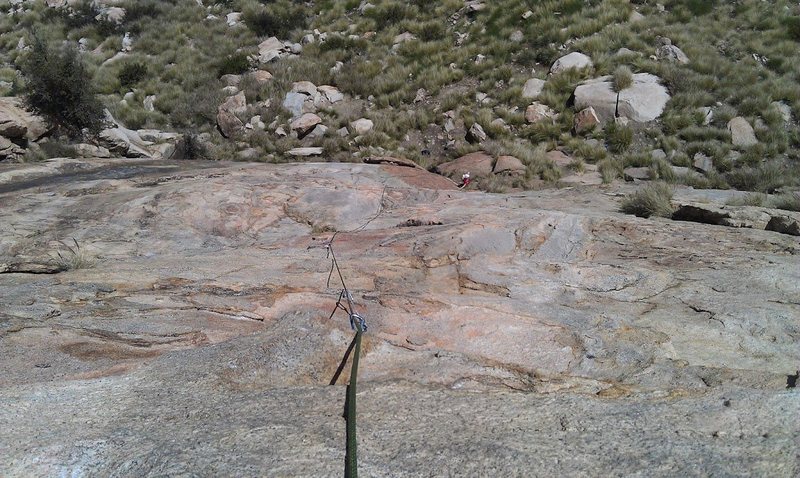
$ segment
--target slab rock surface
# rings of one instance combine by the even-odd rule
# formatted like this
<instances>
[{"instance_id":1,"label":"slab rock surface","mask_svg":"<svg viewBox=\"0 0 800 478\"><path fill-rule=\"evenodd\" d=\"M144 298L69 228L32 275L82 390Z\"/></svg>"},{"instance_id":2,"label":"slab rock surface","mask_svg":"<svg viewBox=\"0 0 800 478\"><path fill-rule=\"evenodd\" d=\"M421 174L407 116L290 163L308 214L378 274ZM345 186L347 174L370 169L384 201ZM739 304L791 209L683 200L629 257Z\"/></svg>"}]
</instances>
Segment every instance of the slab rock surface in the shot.
<instances>
[{"instance_id":1,"label":"slab rock surface","mask_svg":"<svg viewBox=\"0 0 800 478\"><path fill-rule=\"evenodd\" d=\"M797 237L772 232L666 220L646 220L618 213L620 191L587 186L501 195L456 190L445 180L424 170L393 165L314 163L276 165L216 162L71 159L0 167L0 388L0 476L342 476L345 448L344 399L349 367L336 374L353 336L346 316L334 309L340 290L325 245L338 230L332 247L358 310L367 320L358 385L359 470L363 476L612 476L798 476L800 396L795 388L800 360L800 243Z\"/></svg>"}]
</instances>

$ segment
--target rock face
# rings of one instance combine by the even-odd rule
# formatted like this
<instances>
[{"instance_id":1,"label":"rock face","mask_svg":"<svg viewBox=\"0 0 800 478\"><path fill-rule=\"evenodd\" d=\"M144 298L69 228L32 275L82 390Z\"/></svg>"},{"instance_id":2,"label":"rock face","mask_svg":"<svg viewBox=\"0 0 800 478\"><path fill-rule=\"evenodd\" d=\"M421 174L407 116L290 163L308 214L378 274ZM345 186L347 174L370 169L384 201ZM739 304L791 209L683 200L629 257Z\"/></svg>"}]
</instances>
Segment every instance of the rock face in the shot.
<instances>
[{"instance_id":1,"label":"rock face","mask_svg":"<svg viewBox=\"0 0 800 478\"><path fill-rule=\"evenodd\" d=\"M333 386L329 385L353 336L345 315L330 316L340 291L336 282L326 285L331 266L323 244L338 230L333 248L358 310L367 320L358 386L359 468L364 476L629 476L647 470L651 476L795 476L800 397L795 388L799 358L796 300L800 293L800 244L796 237L755 229L735 229L687 222L641 219L618 213L618 195L632 190L626 184L498 195L454 190L447 180L418 169L399 166L331 163L261 164L126 159L0 165L0 335L0 476L114 475L341 476L344 461L345 425L342 415L349 364ZM58 243L74 238L95 266L65 269L56 262L58 249L73 266L80 262Z\"/></svg>"},{"instance_id":2,"label":"rock face","mask_svg":"<svg viewBox=\"0 0 800 478\"><path fill-rule=\"evenodd\" d=\"M612 90L611 76L606 76L590 81L578 86L575 90L575 107L579 110L590 106L594 108L600 119L604 122L612 119L616 116L625 117L632 121L641 123L651 121L659 117L670 99L668 91L660 82L659 77L646 73L633 74L633 84L618 94Z\"/></svg>"},{"instance_id":3,"label":"rock face","mask_svg":"<svg viewBox=\"0 0 800 478\"><path fill-rule=\"evenodd\" d=\"M731 138L733 145L743 147L753 146L758 143L755 133L752 127L745 118L739 117L735 117L729 121L727 125L728 129L731 134Z\"/></svg>"},{"instance_id":4,"label":"rock face","mask_svg":"<svg viewBox=\"0 0 800 478\"><path fill-rule=\"evenodd\" d=\"M580 69L592 67L593 65L591 58L584 54L579 52L572 52L556 60L550 69L550 74L556 74L571 69Z\"/></svg>"}]
</instances>

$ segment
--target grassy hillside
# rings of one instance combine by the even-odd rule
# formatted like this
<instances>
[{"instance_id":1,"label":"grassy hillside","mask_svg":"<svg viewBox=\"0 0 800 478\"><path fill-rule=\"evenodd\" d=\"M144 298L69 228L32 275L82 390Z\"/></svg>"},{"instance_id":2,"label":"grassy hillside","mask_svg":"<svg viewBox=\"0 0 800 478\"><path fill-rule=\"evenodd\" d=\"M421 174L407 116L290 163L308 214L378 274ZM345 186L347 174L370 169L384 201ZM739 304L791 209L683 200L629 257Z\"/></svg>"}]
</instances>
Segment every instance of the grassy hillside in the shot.
<instances>
[{"instance_id":1,"label":"grassy hillside","mask_svg":"<svg viewBox=\"0 0 800 478\"><path fill-rule=\"evenodd\" d=\"M300 145L322 146L327 158L346 161L370 154L404 155L427 168L477 149L519 157L528 168L527 176L483 182L485 187L532 186L537 179L554 180L561 173L543 154L557 147L572 157L576 171L596 163L606 182L620 176L626 166L651 166L654 177L704 187L728 187L765 192L797 183L800 104L800 9L794 2L751 0L728 2L701 0L630 1L616 0L499 0L494 2L373 0L369 5L355 1L229 0L212 4L209 0L131 1L115 2L126 11L121 23L94 18L101 12L87 2L75 2L72 8L47 8L43 2L22 2L29 7L0 18L0 94L14 94L24 89L24 80L15 71L28 53L18 47L21 38L29 46L34 32L52 45L81 41L99 99L128 127L207 133L214 146L208 155L221 159L235 158L238 150L254 147L265 161L286 161L285 151ZM581 136L572 132L574 109L569 99L580 81L616 72L621 66L659 76L673 95L660 119L641 125L612 125ZM280 105L296 80L336 86L347 96L346 107L326 107L317 112L329 128L324 136L312 140L276 135L274 126L288 123L291 115ZM248 131L231 141L216 131L216 109L225 98L222 74L240 74L256 67L274 75L269 84L240 83L248 101L247 118L257 113L268 127ZM548 80L538 100L559 113L557 120L528 124L523 115L531 100L522 97L522 85L531 77ZM303 44L302 53L258 66L247 58L258 53L257 44L271 36ZM734 148L726 124L734 116L743 116L755 129L758 145ZM592 57L593 68L548 75L552 61L574 50ZM489 137L481 144L449 139L445 128L448 123L462 130L479 123ZM661 37L669 38L691 60L686 64L657 60L654 54ZM711 158L715 169L703 175L676 176L670 166L690 166L698 152ZM361 136L342 136L337 131L359 117L372 119L375 129ZM130 54L115 61L107 61L120 51L126 31L133 40ZM241 11L240 25L228 26L226 14ZM792 115L787 123L776 101L788 106ZM145 98L155 95L153 112L144 108ZM0 0L0 11L11 11L10 1ZM397 43L397 36L408 31L414 37ZM649 153L656 148L664 151L666 158Z\"/></svg>"}]
</instances>

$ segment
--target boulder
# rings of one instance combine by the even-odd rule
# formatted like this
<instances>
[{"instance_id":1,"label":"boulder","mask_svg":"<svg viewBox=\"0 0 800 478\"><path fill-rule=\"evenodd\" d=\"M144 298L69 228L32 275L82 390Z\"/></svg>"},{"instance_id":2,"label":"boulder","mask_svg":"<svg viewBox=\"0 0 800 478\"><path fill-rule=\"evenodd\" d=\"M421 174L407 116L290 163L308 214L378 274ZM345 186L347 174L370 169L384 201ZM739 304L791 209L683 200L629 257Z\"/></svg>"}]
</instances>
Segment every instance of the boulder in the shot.
<instances>
[{"instance_id":1,"label":"boulder","mask_svg":"<svg viewBox=\"0 0 800 478\"><path fill-rule=\"evenodd\" d=\"M82 143L73 145L73 148L79 157L84 158L108 158L112 157L111 152L106 148L101 146L97 146L92 144Z\"/></svg>"},{"instance_id":2,"label":"boulder","mask_svg":"<svg viewBox=\"0 0 800 478\"><path fill-rule=\"evenodd\" d=\"M305 104L309 97L305 94L294 92L287 92L282 105L287 110L291 113L293 118L299 117L305 111Z\"/></svg>"},{"instance_id":3,"label":"boulder","mask_svg":"<svg viewBox=\"0 0 800 478\"><path fill-rule=\"evenodd\" d=\"M220 77L220 81L227 86L231 86L238 87L241 81L242 75L231 74L227 74Z\"/></svg>"},{"instance_id":4,"label":"boulder","mask_svg":"<svg viewBox=\"0 0 800 478\"><path fill-rule=\"evenodd\" d=\"M17 159L24 153L24 149L23 149L14 143L10 140L0 135L0 161L7 159Z\"/></svg>"},{"instance_id":5,"label":"boulder","mask_svg":"<svg viewBox=\"0 0 800 478\"><path fill-rule=\"evenodd\" d=\"M353 133L357 135L363 135L367 133L372 130L374 125L373 121L365 118L360 118L350 123L350 128Z\"/></svg>"},{"instance_id":6,"label":"boulder","mask_svg":"<svg viewBox=\"0 0 800 478\"><path fill-rule=\"evenodd\" d=\"M624 169L623 173L625 181L634 181L651 180L651 169L648 167L630 167Z\"/></svg>"},{"instance_id":7,"label":"boulder","mask_svg":"<svg viewBox=\"0 0 800 478\"><path fill-rule=\"evenodd\" d=\"M693 166L696 170L704 173L708 173L714 171L714 166L712 158L702 153L699 152L694 155L693 160Z\"/></svg>"},{"instance_id":8,"label":"boulder","mask_svg":"<svg viewBox=\"0 0 800 478\"><path fill-rule=\"evenodd\" d=\"M674 45L670 44L658 46L656 53L656 57L660 60L685 64L689 63L689 58L681 49Z\"/></svg>"},{"instance_id":9,"label":"boulder","mask_svg":"<svg viewBox=\"0 0 800 478\"><path fill-rule=\"evenodd\" d=\"M111 7L101 10L99 14L95 18L96 20L101 21L105 21L111 23L115 25L121 25L124 20L126 12L124 8L119 7Z\"/></svg>"},{"instance_id":10,"label":"boulder","mask_svg":"<svg viewBox=\"0 0 800 478\"><path fill-rule=\"evenodd\" d=\"M242 114L246 111L246 99L243 92L240 92L235 95L231 96L222 104L218 107L217 118L217 125L224 137L230 138L241 132L244 128L244 123L239 119L237 115Z\"/></svg>"},{"instance_id":11,"label":"boulder","mask_svg":"<svg viewBox=\"0 0 800 478\"><path fill-rule=\"evenodd\" d=\"M552 150L545 154L546 159L550 161L557 167L562 170L566 170L573 161L573 158L569 156L563 152L559 150Z\"/></svg>"},{"instance_id":12,"label":"boulder","mask_svg":"<svg viewBox=\"0 0 800 478\"><path fill-rule=\"evenodd\" d=\"M298 118L291 122L290 127L292 130L296 131L299 137L301 138L312 131L314 127L322 122L321 118L317 115L312 113L305 113Z\"/></svg>"},{"instance_id":13,"label":"boulder","mask_svg":"<svg viewBox=\"0 0 800 478\"><path fill-rule=\"evenodd\" d=\"M297 148L293 148L285 153L291 156L303 157L314 156L320 156L323 152L323 147L299 147Z\"/></svg>"},{"instance_id":14,"label":"boulder","mask_svg":"<svg viewBox=\"0 0 800 478\"><path fill-rule=\"evenodd\" d=\"M728 122L727 127L731 135L731 140L733 145L743 147L747 147L752 146L758 143L755 133L752 127L744 117L735 117Z\"/></svg>"},{"instance_id":15,"label":"boulder","mask_svg":"<svg viewBox=\"0 0 800 478\"><path fill-rule=\"evenodd\" d=\"M480 144L489 138L480 124L476 122L472 124L467 133L467 139L471 142Z\"/></svg>"},{"instance_id":16,"label":"boulder","mask_svg":"<svg viewBox=\"0 0 800 478\"><path fill-rule=\"evenodd\" d=\"M150 149L153 143L145 140L139 136L137 132L119 125L115 127L104 129L99 133L98 138L112 152L127 157L133 157L154 158L154 154Z\"/></svg>"},{"instance_id":17,"label":"boulder","mask_svg":"<svg viewBox=\"0 0 800 478\"><path fill-rule=\"evenodd\" d=\"M231 12L227 14L226 15L226 22L228 26L232 27L240 24L241 22L242 16L242 12Z\"/></svg>"},{"instance_id":18,"label":"boulder","mask_svg":"<svg viewBox=\"0 0 800 478\"><path fill-rule=\"evenodd\" d=\"M541 103L535 102L527 107L525 113L526 122L534 124L544 120L550 120L556 117L556 112L548 106Z\"/></svg>"},{"instance_id":19,"label":"boulder","mask_svg":"<svg viewBox=\"0 0 800 478\"><path fill-rule=\"evenodd\" d=\"M40 138L49 131L47 124L41 117L29 112L24 108L22 100L14 97L0 97L0 136L13 139L20 138L24 138L30 141L34 141Z\"/></svg>"},{"instance_id":20,"label":"boulder","mask_svg":"<svg viewBox=\"0 0 800 478\"><path fill-rule=\"evenodd\" d=\"M531 78L525 82L522 92L522 97L528 99L534 99L538 97L541 93L546 83L545 81L537 78Z\"/></svg>"},{"instance_id":21,"label":"boulder","mask_svg":"<svg viewBox=\"0 0 800 478\"><path fill-rule=\"evenodd\" d=\"M766 230L768 230L795 236L800 236L800 214L794 214L790 215L788 214L773 214L770 220L766 226Z\"/></svg>"},{"instance_id":22,"label":"boulder","mask_svg":"<svg viewBox=\"0 0 800 478\"><path fill-rule=\"evenodd\" d=\"M480 151L467 154L456 159L436 166L436 171L443 175L460 177L465 173L470 173L472 177L485 176L490 176L493 171L493 160L491 156L484 152Z\"/></svg>"},{"instance_id":23,"label":"boulder","mask_svg":"<svg viewBox=\"0 0 800 478\"><path fill-rule=\"evenodd\" d=\"M283 43L275 37L270 37L258 45L258 59L260 63L268 63L280 57L285 48Z\"/></svg>"},{"instance_id":24,"label":"boulder","mask_svg":"<svg viewBox=\"0 0 800 478\"><path fill-rule=\"evenodd\" d=\"M332 104L342 101L344 99L344 95L340 92L338 88L328 85L322 85L317 87L318 92L320 93Z\"/></svg>"},{"instance_id":25,"label":"boulder","mask_svg":"<svg viewBox=\"0 0 800 478\"><path fill-rule=\"evenodd\" d=\"M523 175L526 173L527 169L523 162L519 159L513 156L507 155L502 155L498 157L493 170L493 174L501 174L501 173L513 175Z\"/></svg>"},{"instance_id":26,"label":"boulder","mask_svg":"<svg viewBox=\"0 0 800 478\"><path fill-rule=\"evenodd\" d=\"M770 104L774 108L781 114L783 121L787 123L791 121L792 117L791 107L787 104L783 102L779 101L775 101Z\"/></svg>"},{"instance_id":27,"label":"boulder","mask_svg":"<svg viewBox=\"0 0 800 478\"><path fill-rule=\"evenodd\" d=\"M268 83L273 77L271 73L265 70L256 70L256 71L249 73L248 77L252 79L258 86L262 86Z\"/></svg>"},{"instance_id":28,"label":"boulder","mask_svg":"<svg viewBox=\"0 0 800 478\"><path fill-rule=\"evenodd\" d=\"M291 91L296 93L300 93L314 97L313 96L317 94L317 88L312 82L308 81L293 82Z\"/></svg>"},{"instance_id":29,"label":"boulder","mask_svg":"<svg viewBox=\"0 0 800 478\"><path fill-rule=\"evenodd\" d=\"M574 129L576 133L580 134L587 131L591 131L601 124L601 122L594 108L590 106L585 108L577 113L574 118Z\"/></svg>"},{"instance_id":30,"label":"boulder","mask_svg":"<svg viewBox=\"0 0 800 478\"><path fill-rule=\"evenodd\" d=\"M588 107L592 107L602 122L610 120L618 116L624 116L632 121L642 123L652 121L660 116L670 98L668 91L660 82L660 78L648 73L633 74L633 84L617 94L612 88L611 76L606 76L591 80L580 85L574 90L575 102L575 108L579 110Z\"/></svg>"},{"instance_id":31,"label":"boulder","mask_svg":"<svg viewBox=\"0 0 800 478\"><path fill-rule=\"evenodd\" d=\"M572 52L556 60L550 68L550 74L557 74L570 69L580 69L592 67L593 65L591 58L584 54L579 52Z\"/></svg>"}]
</instances>

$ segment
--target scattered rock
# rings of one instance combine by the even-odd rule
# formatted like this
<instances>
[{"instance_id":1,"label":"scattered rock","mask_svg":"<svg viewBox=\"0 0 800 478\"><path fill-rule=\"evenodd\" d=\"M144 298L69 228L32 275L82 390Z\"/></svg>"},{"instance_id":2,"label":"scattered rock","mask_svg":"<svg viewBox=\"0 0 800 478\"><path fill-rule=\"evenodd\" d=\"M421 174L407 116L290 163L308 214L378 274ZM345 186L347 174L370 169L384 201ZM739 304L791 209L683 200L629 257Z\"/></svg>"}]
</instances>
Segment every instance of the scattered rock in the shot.
<instances>
[{"instance_id":1,"label":"scattered rock","mask_svg":"<svg viewBox=\"0 0 800 478\"><path fill-rule=\"evenodd\" d=\"M557 74L568 69L578 69L589 68L593 66L591 58L584 54L579 52L573 52L556 60L550 68L550 74Z\"/></svg>"},{"instance_id":2,"label":"scattered rock","mask_svg":"<svg viewBox=\"0 0 800 478\"><path fill-rule=\"evenodd\" d=\"M373 121L365 118L361 118L350 123L350 127L354 134L359 135L363 135L367 133L372 130L374 125Z\"/></svg>"},{"instance_id":3,"label":"scattered rock","mask_svg":"<svg viewBox=\"0 0 800 478\"><path fill-rule=\"evenodd\" d=\"M660 82L660 78L647 73L633 74L633 84L618 94L612 90L611 76L606 76L586 82L578 86L574 91L575 101L575 108L579 110L588 107L593 107L599 118L604 122L619 116L623 116L635 122L642 123L652 121L660 116L670 98L668 91Z\"/></svg>"},{"instance_id":4,"label":"scattered rock","mask_svg":"<svg viewBox=\"0 0 800 478\"><path fill-rule=\"evenodd\" d=\"M713 160L708 156L699 152L694 155L693 160L693 167L697 170L704 173L708 173L714 170Z\"/></svg>"},{"instance_id":5,"label":"scattered rock","mask_svg":"<svg viewBox=\"0 0 800 478\"><path fill-rule=\"evenodd\" d=\"M258 86L262 86L270 82L273 77L271 73L265 70L257 70L248 74L248 77L252 79L256 84Z\"/></svg>"},{"instance_id":6,"label":"scattered rock","mask_svg":"<svg viewBox=\"0 0 800 478\"><path fill-rule=\"evenodd\" d=\"M518 30L514 31L514 33L513 31L509 37L510 42L519 43L523 41L524 39L524 35L522 31Z\"/></svg>"},{"instance_id":7,"label":"scattered rock","mask_svg":"<svg viewBox=\"0 0 800 478\"><path fill-rule=\"evenodd\" d=\"M493 173L493 160L491 156L484 152L480 151L467 154L456 159L436 166L436 171L443 175L460 178L465 173L470 173L472 177L489 176Z\"/></svg>"},{"instance_id":8,"label":"scattered rock","mask_svg":"<svg viewBox=\"0 0 800 478\"><path fill-rule=\"evenodd\" d=\"M291 92L301 93L307 95L312 96L316 95L318 91L315 85L309 81L300 81L292 84Z\"/></svg>"},{"instance_id":9,"label":"scattered rock","mask_svg":"<svg viewBox=\"0 0 800 478\"><path fill-rule=\"evenodd\" d=\"M111 158L112 156L111 152L106 148L103 147L85 143L80 143L72 146L75 151L79 157L84 158Z\"/></svg>"},{"instance_id":10,"label":"scattered rock","mask_svg":"<svg viewBox=\"0 0 800 478\"><path fill-rule=\"evenodd\" d=\"M229 27L233 27L238 25L241 23L242 13L240 12L231 12L226 15L226 22Z\"/></svg>"},{"instance_id":11,"label":"scattered rock","mask_svg":"<svg viewBox=\"0 0 800 478\"><path fill-rule=\"evenodd\" d=\"M541 103L535 102L527 107L525 113L525 118L528 123L534 124L544 120L552 120L557 116L555 111L548 106Z\"/></svg>"},{"instance_id":12,"label":"scattered rock","mask_svg":"<svg viewBox=\"0 0 800 478\"><path fill-rule=\"evenodd\" d=\"M535 78L530 78L532 79L527 80L523 87L522 93L522 97L528 99L536 99L541 93L546 83L544 80L539 79Z\"/></svg>"},{"instance_id":13,"label":"scattered rock","mask_svg":"<svg viewBox=\"0 0 800 478\"><path fill-rule=\"evenodd\" d=\"M282 56L285 51L285 47L283 43L275 37L271 37L258 45L258 61L263 64L268 63Z\"/></svg>"},{"instance_id":14,"label":"scattered rock","mask_svg":"<svg viewBox=\"0 0 800 478\"><path fill-rule=\"evenodd\" d=\"M758 143L755 133L752 127L744 117L735 117L728 122L727 127L731 135L731 140L734 146L747 147L752 146Z\"/></svg>"},{"instance_id":15,"label":"scattered rock","mask_svg":"<svg viewBox=\"0 0 800 478\"><path fill-rule=\"evenodd\" d=\"M332 104L338 103L344 99L344 95L335 87L327 85L322 85L317 87L318 92L320 93Z\"/></svg>"},{"instance_id":16,"label":"scattered rock","mask_svg":"<svg viewBox=\"0 0 800 478\"><path fill-rule=\"evenodd\" d=\"M502 174L500 173L515 175L523 175L526 173L527 169L520 159L513 156L506 155L502 155L498 157L493 170L493 174Z\"/></svg>"},{"instance_id":17,"label":"scattered rock","mask_svg":"<svg viewBox=\"0 0 800 478\"><path fill-rule=\"evenodd\" d=\"M4 160L8 159L17 160L25 153L25 150L14 143L10 140L0 135L0 160Z\"/></svg>"},{"instance_id":18,"label":"scattered rock","mask_svg":"<svg viewBox=\"0 0 800 478\"><path fill-rule=\"evenodd\" d=\"M594 108L590 106L580 111L575 115L574 122L574 128L576 133L580 134L595 129L601 123Z\"/></svg>"},{"instance_id":19,"label":"scattered rock","mask_svg":"<svg viewBox=\"0 0 800 478\"><path fill-rule=\"evenodd\" d=\"M290 128L298 133L298 137L301 138L312 131L314 127L322 122L321 118L317 115L312 113L305 113L291 123Z\"/></svg>"},{"instance_id":20,"label":"scattered rock","mask_svg":"<svg viewBox=\"0 0 800 478\"><path fill-rule=\"evenodd\" d=\"M792 114L791 107L787 104L783 102L777 101L771 102L771 106L775 108L780 112L781 116L786 123L790 122L792 118Z\"/></svg>"},{"instance_id":21,"label":"scattered rock","mask_svg":"<svg viewBox=\"0 0 800 478\"><path fill-rule=\"evenodd\" d=\"M415 36L409 32L403 32L403 33L396 35L393 40L393 44L395 45L403 43L414 40L417 40Z\"/></svg>"},{"instance_id":22,"label":"scattered rock","mask_svg":"<svg viewBox=\"0 0 800 478\"><path fill-rule=\"evenodd\" d=\"M241 132L244 128L243 122L236 116L242 114L246 111L246 100L244 92L240 92L235 95L229 97L218 107L217 118L217 125L224 137L230 138Z\"/></svg>"},{"instance_id":23,"label":"scattered rock","mask_svg":"<svg viewBox=\"0 0 800 478\"><path fill-rule=\"evenodd\" d=\"M487 140L488 137L481 125L475 121L469 129L467 133L467 138L470 142L477 143L481 143Z\"/></svg>"},{"instance_id":24,"label":"scattered rock","mask_svg":"<svg viewBox=\"0 0 800 478\"><path fill-rule=\"evenodd\" d=\"M144 98L143 103L144 109L149 112L154 112L155 110L155 106L156 96L154 95L149 95Z\"/></svg>"},{"instance_id":25,"label":"scattered rock","mask_svg":"<svg viewBox=\"0 0 800 478\"><path fill-rule=\"evenodd\" d=\"M674 45L670 44L666 44L658 47L656 51L656 55L657 59L664 61L681 63L682 64L688 64L690 60L686 54L681 49Z\"/></svg>"},{"instance_id":26,"label":"scattered rock","mask_svg":"<svg viewBox=\"0 0 800 478\"><path fill-rule=\"evenodd\" d=\"M47 133L49 129L44 119L34 114L29 112L24 108L22 100L14 97L0 97L0 136L13 139L22 138L31 141L35 141Z\"/></svg>"},{"instance_id":27,"label":"scattered rock","mask_svg":"<svg viewBox=\"0 0 800 478\"><path fill-rule=\"evenodd\" d=\"M305 110L306 101L309 100L309 96L301 93L293 92L287 92L282 106L291 113L293 118L301 116ZM313 106L313 99L312 104Z\"/></svg>"},{"instance_id":28,"label":"scattered rock","mask_svg":"<svg viewBox=\"0 0 800 478\"><path fill-rule=\"evenodd\" d=\"M800 215L794 213L793 215L776 213L772 215L770 220L766 226L766 230L768 230L795 236L800 236Z\"/></svg>"},{"instance_id":29,"label":"scattered rock","mask_svg":"<svg viewBox=\"0 0 800 478\"><path fill-rule=\"evenodd\" d=\"M631 167L623 169L625 170L623 172L625 181L634 181L651 180L651 171L649 167Z\"/></svg>"},{"instance_id":30,"label":"scattered rock","mask_svg":"<svg viewBox=\"0 0 800 478\"><path fill-rule=\"evenodd\" d=\"M323 137L327 132L329 128L322 124L317 124L306 136L306 138L315 139Z\"/></svg>"},{"instance_id":31,"label":"scattered rock","mask_svg":"<svg viewBox=\"0 0 800 478\"><path fill-rule=\"evenodd\" d=\"M637 11L633 10L635 11L632 11L629 17L628 21L632 23L643 21L645 18L645 16Z\"/></svg>"},{"instance_id":32,"label":"scattered rock","mask_svg":"<svg viewBox=\"0 0 800 478\"><path fill-rule=\"evenodd\" d=\"M323 147L297 147L299 148L294 148L287 151L287 154L291 156L303 157L312 156L317 156L322 155L323 151Z\"/></svg>"}]
</instances>

